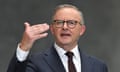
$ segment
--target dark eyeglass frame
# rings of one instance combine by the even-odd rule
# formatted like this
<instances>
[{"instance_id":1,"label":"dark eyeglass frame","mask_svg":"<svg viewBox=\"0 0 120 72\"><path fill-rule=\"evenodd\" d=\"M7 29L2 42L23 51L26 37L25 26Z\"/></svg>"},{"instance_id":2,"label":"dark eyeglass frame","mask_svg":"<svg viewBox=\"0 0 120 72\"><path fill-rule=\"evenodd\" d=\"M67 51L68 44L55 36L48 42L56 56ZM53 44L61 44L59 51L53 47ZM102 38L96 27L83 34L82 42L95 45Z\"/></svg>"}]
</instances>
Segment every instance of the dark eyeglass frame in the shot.
<instances>
[{"instance_id":1,"label":"dark eyeglass frame","mask_svg":"<svg viewBox=\"0 0 120 72\"><path fill-rule=\"evenodd\" d=\"M73 28L78 24L82 25L79 21L73 20L65 20L67 21L63 20L53 20L53 23L51 24L53 24L58 28L59 28L63 27L66 22L67 26L67 27L72 28Z\"/></svg>"}]
</instances>

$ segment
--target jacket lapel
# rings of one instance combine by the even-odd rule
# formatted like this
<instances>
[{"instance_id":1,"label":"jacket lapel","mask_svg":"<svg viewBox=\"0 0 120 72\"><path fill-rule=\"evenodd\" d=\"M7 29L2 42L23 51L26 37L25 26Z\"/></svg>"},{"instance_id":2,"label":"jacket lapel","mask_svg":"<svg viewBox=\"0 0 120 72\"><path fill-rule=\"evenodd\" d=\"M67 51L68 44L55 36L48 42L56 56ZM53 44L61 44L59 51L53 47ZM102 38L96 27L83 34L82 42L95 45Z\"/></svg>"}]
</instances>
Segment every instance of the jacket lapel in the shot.
<instances>
[{"instance_id":1,"label":"jacket lapel","mask_svg":"<svg viewBox=\"0 0 120 72\"><path fill-rule=\"evenodd\" d=\"M91 62L93 61L90 61L89 56L88 56L79 50L80 51L81 61L81 72L92 72L92 71L91 68L92 70Z\"/></svg>"},{"instance_id":2,"label":"jacket lapel","mask_svg":"<svg viewBox=\"0 0 120 72\"><path fill-rule=\"evenodd\" d=\"M60 58L58 55L58 54L55 49L54 47L53 47L49 49L45 52L44 57L45 61L49 64L50 68L53 69L53 72L65 72L65 70Z\"/></svg>"}]
</instances>

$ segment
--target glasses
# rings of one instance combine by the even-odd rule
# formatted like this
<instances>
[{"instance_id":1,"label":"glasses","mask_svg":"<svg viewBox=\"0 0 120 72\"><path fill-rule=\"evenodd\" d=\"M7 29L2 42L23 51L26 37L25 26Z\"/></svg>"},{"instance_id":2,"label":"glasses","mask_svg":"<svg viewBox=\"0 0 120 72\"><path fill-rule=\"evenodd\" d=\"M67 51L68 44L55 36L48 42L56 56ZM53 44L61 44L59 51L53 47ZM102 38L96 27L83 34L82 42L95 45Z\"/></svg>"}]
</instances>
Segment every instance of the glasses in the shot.
<instances>
[{"instance_id":1,"label":"glasses","mask_svg":"<svg viewBox=\"0 0 120 72\"><path fill-rule=\"evenodd\" d=\"M81 23L75 20L66 20L68 21L62 20L53 20L53 24L58 28L59 28L63 27L66 22L67 26L67 27L72 28L74 28L77 24L78 22L79 24Z\"/></svg>"}]
</instances>

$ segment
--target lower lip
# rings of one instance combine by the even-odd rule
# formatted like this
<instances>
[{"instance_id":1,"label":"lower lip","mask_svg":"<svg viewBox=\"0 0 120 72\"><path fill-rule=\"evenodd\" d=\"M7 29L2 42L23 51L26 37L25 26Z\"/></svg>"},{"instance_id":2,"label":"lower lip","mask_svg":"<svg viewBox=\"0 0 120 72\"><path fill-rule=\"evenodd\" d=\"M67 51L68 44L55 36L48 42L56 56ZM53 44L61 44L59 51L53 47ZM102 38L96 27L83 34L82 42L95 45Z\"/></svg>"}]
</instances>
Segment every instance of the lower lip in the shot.
<instances>
[{"instance_id":1,"label":"lower lip","mask_svg":"<svg viewBox=\"0 0 120 72\"><path fill-rule=\"evenodd\" d=\"M67 38L71 36L63 35L65 36L60 36L63 38Z\"/></svg>"}]
</instances>

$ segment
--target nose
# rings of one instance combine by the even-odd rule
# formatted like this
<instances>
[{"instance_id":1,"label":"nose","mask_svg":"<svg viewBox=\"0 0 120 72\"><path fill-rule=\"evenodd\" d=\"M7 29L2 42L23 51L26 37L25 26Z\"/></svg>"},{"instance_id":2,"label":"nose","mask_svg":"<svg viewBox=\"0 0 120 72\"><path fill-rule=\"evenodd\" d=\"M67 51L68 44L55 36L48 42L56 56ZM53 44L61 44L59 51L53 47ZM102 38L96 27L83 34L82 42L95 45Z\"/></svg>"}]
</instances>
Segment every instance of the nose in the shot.
<instances>
[{"instance_id":1,"label":"nose","mask_svg":"<svg viewBox=\"0 0 120 72\"><path fill-rule=\"evenodd\" d=\"M63 29L67 29L68 27L66 22L64 22L63 27Z\"/></svg>"}]
</instances>

